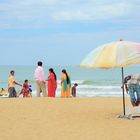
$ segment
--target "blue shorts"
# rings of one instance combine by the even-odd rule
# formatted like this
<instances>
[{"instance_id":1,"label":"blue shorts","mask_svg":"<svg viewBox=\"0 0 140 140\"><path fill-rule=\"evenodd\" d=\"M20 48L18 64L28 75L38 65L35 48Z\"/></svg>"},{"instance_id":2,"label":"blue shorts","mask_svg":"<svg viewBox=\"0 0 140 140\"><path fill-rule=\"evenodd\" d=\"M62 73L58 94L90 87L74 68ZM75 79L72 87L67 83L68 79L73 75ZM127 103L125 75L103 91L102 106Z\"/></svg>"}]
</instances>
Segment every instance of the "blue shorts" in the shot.
<instances>
[{"instance_id":1,"label":"blue shorts","mask_svg":"<svg viewBox=\"0 0 140 140\"><path fill-rule=\"evenodd\" d=\"M131 102L138 102L136 101L140 102L140 85L130 85L129 84L128 89L130 96ZM136 97L135 95L136 92Z\"/></svg>"}]
</instances>

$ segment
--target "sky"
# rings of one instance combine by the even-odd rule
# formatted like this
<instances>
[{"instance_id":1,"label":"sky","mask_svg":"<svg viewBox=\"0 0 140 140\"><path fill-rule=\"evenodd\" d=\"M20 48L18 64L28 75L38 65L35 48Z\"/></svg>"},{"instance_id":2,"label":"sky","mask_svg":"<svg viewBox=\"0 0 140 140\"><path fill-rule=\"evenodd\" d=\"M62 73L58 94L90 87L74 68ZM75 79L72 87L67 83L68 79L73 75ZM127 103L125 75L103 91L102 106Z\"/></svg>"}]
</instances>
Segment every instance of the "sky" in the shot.
<instances>
[{"instance_id":1,"label":"sky","mask_svg":"<svg viewBox=\"0 0 140 140\"><path fill-rule=\"evenodd\" d=\"M0 60L0 65L36 65L37 61L42 61L46 65L51 65L56 66L63 65L78 65L89 52L96 47L103 44L121 39L126 40L140 42L140 16L139 12L140 6L140 0L0 0L0 53L1 51Z\"/></svg>"}]
</instances>

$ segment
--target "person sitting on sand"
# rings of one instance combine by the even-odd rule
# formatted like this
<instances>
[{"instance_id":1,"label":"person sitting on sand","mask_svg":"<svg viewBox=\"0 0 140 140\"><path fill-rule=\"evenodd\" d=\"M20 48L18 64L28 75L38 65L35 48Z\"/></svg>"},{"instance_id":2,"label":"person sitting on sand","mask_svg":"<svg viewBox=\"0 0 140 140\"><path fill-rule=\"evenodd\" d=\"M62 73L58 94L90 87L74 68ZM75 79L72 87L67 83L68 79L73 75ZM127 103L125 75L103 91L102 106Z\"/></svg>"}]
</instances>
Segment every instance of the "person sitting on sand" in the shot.
<instances>
[{"instance_id":1,"label":"person sitting on sand","mask_svg":"<svg viewBox=\"0 0 140 140\"><path fill-rule=\"evenodd\" d=\"M5 96L9 93L8 92L6 89L2 88L1 87L0 96Z\"/></svg>"},{"instance_id":2,"label":"person sitting on sand","mask_svg":"<svg viewBox=\"0 0 140 140\"><path fill-rule=\"evenodd\" d=\"M126 77L125 77L124 81L124 85L127 93L129 93L131 102L133 107L138 106L139 106L140 102L140 74L133 74L135 75L130 75ZM135 94L136 92L136 96Z\"/></svg>"},{"instance_id":3,"label":"person sitting on sand","mask_svg":"<svg viewBox=\"0 0 140 140\"><path fill-rule=\"evenodd\" d=\"M71 93L73 97L76 97L76 88L78 85L76 82L72 88L72 93Z\"/></svg>"},{"instance_id":4,"label":"person sitting on sand","mask_svg":"<svg viewBox=\"0 0 140 140\"><path fill-rule=\"evenodd\" d=\"M28 80L25 80L23 86L22 90L21 90L20 94L23 94L23 97L29 97L29 91L30 93L29 89Z\"/></svg>"},{"instance_id":5,"label":"person sitting on sand","mask_svg":"<svg viewBox=\"0 0 140 140\"><path fill-rule=\"evenodd\" d=\"M14 78L14 74L15 74L14 70L11 70L10 73L9 81L8 82L8 86L9 98L17 97L17 94L15 89L15 85L17 85L22 86L22 85L16 82Z\"/></svg>"},{"instance_id":6,"label":"person sitting on sand","mask_svg":"<svg viewBox=\"0 0 140 140\"><path fill-rule=\"evenodd\" d=\"M5 91L4 88L1 88L0 93L3 93Z\"/></svg>"}]
</instances>

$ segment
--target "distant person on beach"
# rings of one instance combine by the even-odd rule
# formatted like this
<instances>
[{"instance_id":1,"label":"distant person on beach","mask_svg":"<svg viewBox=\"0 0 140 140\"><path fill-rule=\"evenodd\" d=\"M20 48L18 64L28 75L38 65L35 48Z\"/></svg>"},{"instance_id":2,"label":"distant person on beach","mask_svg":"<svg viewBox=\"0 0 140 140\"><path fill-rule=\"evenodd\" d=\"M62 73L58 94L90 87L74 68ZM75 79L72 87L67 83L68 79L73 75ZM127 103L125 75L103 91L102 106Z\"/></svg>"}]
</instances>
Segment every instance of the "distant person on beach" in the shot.
<instances>
[{"instance_id":1,"label":"distant person on beach","mask_svg":"<svg viewBox=\"0 0 140 140\"><path fill-rule=\"evenodd\" d=\"M70 77L67 73L65 69L63 69L62 72L61 85L61 97L70 97L70 96L71 82Z\"/></svg>"},{"instance_id":2,"label":"distant person on beach","mask_svg":"<svg viewBox=\"0 0 140 140\"><path fill-rule=\"evenodd\" d=\"M5 96L9 93L8 92L6 89L2 88L1 88L0 92L0 96Z\"/></svg>"},{"instance_id":3,"label":"distant person on beach","mask_svg":"<svg viewBox=\"0 0 140 140\"><path fill-rule=\"evenodd\" d=\"M23 97L29 97L30 92L28 82L28 80L25 80L23 86L22 90L21 90L20 94L23 94Z\"/></svg>"},{"instance_id":4,"label":"distant person on beach","mask_svg":"<svg viewBox=\"0 0 140 140\"><path fill-rule=\"evenodd\" d=\"M51 67L49 70L49 74L48 78L47 82L48 80L48 97L55 97L56 93L57 83L57 78L55 73L53 69Z\"/></svg>"},{"instance_id":5,"label":"distant person on beach","mask_svg":"<svg viewBox=\"0 0 140 140\"><path fill-rule=\"evenodd\" d=\"M38 66L35 71L34 76L36 81L36 85L37 97L38 97L42 96L40 95L42 91L44 97L48 96L47 95L46 88L46 79L44 70L42 66L43 64L40 60L38 63Z\"/></svg>"},{"instance_id":6,"label":"distant person on beach","mask_svg":"<svg viewBox=\"0 0 140 140\"><path fill-rule=\"evenodd\" d=\"M10 73L8 84L8 85L9 98L17 97L17 93L15 89L15 85L17 85L22 86L22 85L16 82L14 78L14 74L15 74L14 70L11 70Z\"/></svg>"},{"instance_id":7,"label":"distant person on beach","mask_svg":"<svg viewBox=\"0 0 140 140\"><path fill-rule=\"evenodd\" d=\"M76 97L76 88L78 85L76 82L72 88L72 93L71 91L72 97Z\"/></svg>"},{"instance_id":8,"label":"distant person on beach","mask_svg":"<svg viewBox=\"0 0 140 140\"><path fill-rule=\"evenodd\" d=\"M29 85L29 92L28 97L32 97L32 87L33 86Z\"/></svg>"},{"instance_id":9,"label":"distant person on beach","mask_svg":"<svg viewBox=\"0 0 140 140\"><path fill-rule=\"evenodd\" d=\"M124 82L125 88L127 93L129 93L131 102L133 107L138 106L139 106L140 102L140 74L136 74L134 75L130 75L126 77L125 76Z\"/></svg>"}]
</instances>

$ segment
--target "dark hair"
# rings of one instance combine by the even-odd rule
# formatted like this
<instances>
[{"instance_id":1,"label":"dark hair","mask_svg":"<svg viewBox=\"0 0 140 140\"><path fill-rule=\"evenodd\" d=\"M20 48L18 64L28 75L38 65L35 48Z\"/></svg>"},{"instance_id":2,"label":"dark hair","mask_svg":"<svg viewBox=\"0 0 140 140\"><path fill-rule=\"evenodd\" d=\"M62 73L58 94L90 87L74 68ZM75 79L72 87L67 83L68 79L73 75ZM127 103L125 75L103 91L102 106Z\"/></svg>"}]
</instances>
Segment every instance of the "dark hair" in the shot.
<instances>
[{"instance_id":1,"label":"dark hair","mask_svg":"<svg viewBox=\"0 0 140 140\"><path fill-rule=\"evenodd\" d=\"M67 73L65 69L62 70L62 71L66 76L67 84L71 83L70 82L70 80Z\"/></svg>"},{"instance_id":2,"label":"dark hair","mask_svg":"<svg viewBox=\"0 0 140 140\"><path fill-rule=\"evenodd\" d=\"M43 63L40 61L38 61L38 66L42 66Z\"/></svg>"},{"instance_id":3,"label":"dark hair","mask_svg":"<svg viewBox=\"0 0 140 140\"><path fill-rule=\"evenodd\" d=\"M28 82L27 78L24 82L26 82L24 83Z\"/></svg>"},{"instance_id":4,"label":"dark hair","mask_svg":"<svg viewBox=\"0 0 140 140\"><path fill-rule=\"evenodd\" d=\"M52 67L51 69L50 67L49 71L53 73L55 78L56 81L57 79L57 77Z\"/></svg>"},{"instance_id":5,"label":"dark hair","mask_svg":"<svg viewBox=\"0 0 140 140\"><path fill-rule=\"evenodd\" d=\"M14 73L14 70L12 70L11 69L10 74Z\"/></svg>"},{"instance_id":6,"label":"dark hair","mask_svg":"<svg viewBox=\"0 0 140 140\"><path fill-rule=\"evenodd\" d=\"M73 85L78 86L78 84L76 83Z\"/></svg>"}]
</instances>

